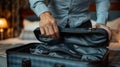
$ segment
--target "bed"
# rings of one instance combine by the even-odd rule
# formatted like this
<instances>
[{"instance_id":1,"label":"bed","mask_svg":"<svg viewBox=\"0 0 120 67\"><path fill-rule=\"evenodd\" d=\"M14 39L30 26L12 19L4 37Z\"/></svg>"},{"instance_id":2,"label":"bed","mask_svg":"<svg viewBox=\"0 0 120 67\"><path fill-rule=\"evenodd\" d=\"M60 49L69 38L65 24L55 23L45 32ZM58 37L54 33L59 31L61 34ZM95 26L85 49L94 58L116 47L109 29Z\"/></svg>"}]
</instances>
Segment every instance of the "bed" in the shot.
<instances>
[{"instance_id":1,"label":"bed","mask_svg":"<svg viewBox=\"0 0 120 67\"><path fill-rule=\"evenodd\" d=\"M7 49L11 48L16 47L30 43L35 43L33 42L38 43L40 43L36 38L33 32L33 30L39 26L39 21L32 21L27 18L23 20L24 29L23 27L22 31L18 37L12 38L7 39L3 40L0 41L0 67L7 67L6 56L6 52L5 54L6 49Z\"/></svg>"},{"instance_id":2,"label":"bed","mask_svg":"<svg viewBox=\"0 0 120 67\"><path fill-rule=\"evenodd\" d=\"M23 21L24 29L23 27L22 31L18 37L12 38L7 39L3 40L0 41L0 48L1 46L0 50L1 48L0 53L1 55L3 53L2 50L3 52L2 47L4 47L6 49L10 47L19 45L20 44L24 44L36 42L39 42L36 38L33 32L33 30L39 26L39 21L31 21L27 19L24 19Z\"/></svg>"}]
</instances>

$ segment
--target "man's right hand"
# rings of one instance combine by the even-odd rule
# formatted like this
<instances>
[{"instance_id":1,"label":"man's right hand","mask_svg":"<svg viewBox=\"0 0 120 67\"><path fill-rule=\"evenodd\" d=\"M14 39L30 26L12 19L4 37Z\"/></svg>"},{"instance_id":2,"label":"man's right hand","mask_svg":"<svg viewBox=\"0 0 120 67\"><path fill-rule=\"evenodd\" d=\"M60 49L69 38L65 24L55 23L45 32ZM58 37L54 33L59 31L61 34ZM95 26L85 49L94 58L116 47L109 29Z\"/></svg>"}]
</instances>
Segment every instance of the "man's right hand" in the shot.
<instances>
[{"instance_id":1,"label":"man's right hand","mask_svg":"<svg viewBox=\"0 0 120 67\"><path fill-rule=\"evenodd\" d=\"M49 12L45 12L41 14L40 17L41 21L40 19L40 25L39 23L40 27L41 34L49 37L55 38L59 38L59 32L58 27L56 21Z\"/></svg>"}]
</instances>

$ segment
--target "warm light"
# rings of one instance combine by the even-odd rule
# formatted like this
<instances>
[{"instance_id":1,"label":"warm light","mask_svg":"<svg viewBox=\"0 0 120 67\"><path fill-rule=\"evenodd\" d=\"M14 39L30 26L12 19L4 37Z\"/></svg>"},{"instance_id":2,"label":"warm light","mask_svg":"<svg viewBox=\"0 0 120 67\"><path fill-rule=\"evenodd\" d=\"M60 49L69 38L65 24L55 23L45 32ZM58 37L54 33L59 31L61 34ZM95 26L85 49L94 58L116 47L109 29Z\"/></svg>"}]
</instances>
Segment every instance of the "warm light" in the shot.
<instances>
[{"instance_id":1,"label":"warm light","mask_svg":"<svg viewBox=\"0 0 120 67\"><path fill-rule=\"evenodd\" d=\"M0 18L0 29L8 28L8 24L6 19L4 18Z\"/></svg>"},{"instance_id":2,"label":"warm light","mask_svg":"<svg viewBox=\"0 0 120 67\"><path fill-rule=\"evenodd\" d=\"M0 28L0 32L3 32L5 30L1 29Z\"/></svg>"}]
</instances>

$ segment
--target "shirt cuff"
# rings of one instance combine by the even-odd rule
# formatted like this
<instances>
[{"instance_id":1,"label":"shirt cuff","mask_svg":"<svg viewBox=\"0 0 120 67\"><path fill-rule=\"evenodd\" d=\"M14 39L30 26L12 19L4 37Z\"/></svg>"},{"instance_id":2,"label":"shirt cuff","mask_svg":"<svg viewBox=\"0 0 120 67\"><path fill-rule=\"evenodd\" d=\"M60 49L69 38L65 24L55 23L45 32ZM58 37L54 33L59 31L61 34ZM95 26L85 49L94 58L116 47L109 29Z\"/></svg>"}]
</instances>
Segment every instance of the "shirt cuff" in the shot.
<instances>
[{"instance_id":1,"label":"shirt cuff","mask_svg":"<svg viewBox=\"0 0 120 67\"><path fill-rule=\"evenodd\" d=\"M99 15L98 14L97 19L96 23L98 24L102 24L106 25L107 23L108 14L107 12L105 16L105 14L101 15Z\"/></svg>"},{"instance_id":2,"label":"shirt cuff","mask_svg":"<svg viewBox=\"0 0 120 67\"><path fill-rule=\"evenodd\" d=\"M33 10L38 17L43 13L49 11L49 10L45 4L39 3L38 3L36 7L33 8Z\"/></svg>"}]
</instances>

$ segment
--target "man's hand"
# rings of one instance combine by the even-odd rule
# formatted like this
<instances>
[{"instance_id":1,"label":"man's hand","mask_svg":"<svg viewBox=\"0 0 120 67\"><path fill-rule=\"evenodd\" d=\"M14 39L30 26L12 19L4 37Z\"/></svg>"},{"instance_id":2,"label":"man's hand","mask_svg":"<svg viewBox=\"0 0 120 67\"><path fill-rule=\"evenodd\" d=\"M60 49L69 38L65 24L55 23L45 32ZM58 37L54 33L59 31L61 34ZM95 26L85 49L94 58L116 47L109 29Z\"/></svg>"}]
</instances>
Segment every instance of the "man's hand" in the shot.
<instances>
[{"instance_id":1,"label":"man's hand","mask_svg":"<svg viewBox=\"0 0 120 67\"><path fill-rule=\"evenodd\" d=\"M55 38L59 38L59 32L58 27L56 21L51 15L49 12L46 12L40 15L40 17L41 21L40 19L40 25L39 23L40 27L41 34L49 37Z\"/></svg>"},{"instance_id":2,"label":"man's hand","mask_svg":"<svg viewBox=\"0 0 120 67\"><path fill-rule=\"evenodd\" d=\"M97 24L92 27L94 28L101 28L105 29L108 33L109 37L109 40L111 40L111 33L110 28L102 24Z\"/></svg>"}]
</instances>

